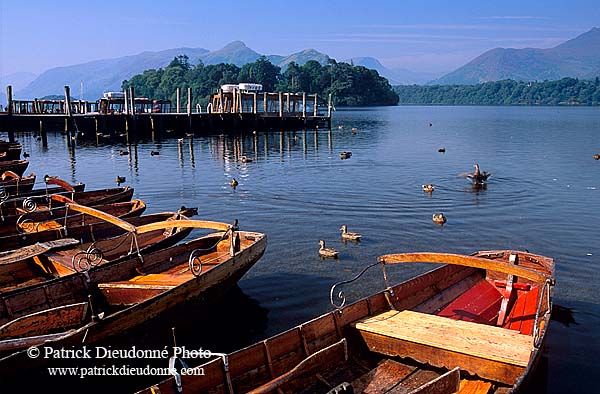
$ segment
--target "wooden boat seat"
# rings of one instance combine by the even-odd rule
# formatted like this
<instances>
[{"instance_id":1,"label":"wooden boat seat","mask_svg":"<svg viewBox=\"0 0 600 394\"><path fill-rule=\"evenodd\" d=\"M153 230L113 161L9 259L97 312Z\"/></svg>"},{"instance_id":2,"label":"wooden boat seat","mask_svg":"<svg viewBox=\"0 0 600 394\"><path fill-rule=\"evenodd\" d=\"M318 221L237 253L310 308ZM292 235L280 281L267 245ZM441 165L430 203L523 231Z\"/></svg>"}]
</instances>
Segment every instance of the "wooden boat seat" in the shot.
<instances>
[{"instance_id":1,"label":"wooden boat seat","mask_svg":"<svg viewBox=\"0 0 600 394\"><path fill-rule=\"evenodd\" d=\"M73 266L72 254L70 252L66 252L56 251L58 252L46 253L45 255L47 259L53 266L54 270L61 276L71 274L76 271ZM101 265L107 262L103 259L99 261L94 262L95 266ZM46 269L49 268L47 263L44 263Z\"/></svg>"},{"instance_id":2,"label":"wooden boat seat","mask_svg":"<svg viewBox=\"0 0 600 394\"><path fill-rule=\"evenodd\" d=\"M495 324L501 303L502 295L495 286L485 280L478 283L462 294L441 310L435 314L439 316L460 320L484 324Z\"/></svg>"},{"instance_id":3,"label":"wooden boat seat","mask_svg":"<svg viewBox=\"0 0 600 394\"><path fill-rule=\"evenodd\" d=\"M514 304L509 314L503 327L513 330L518 331L522 334L527 335L531 335L533 331L535 316L537 309L539 297L539 288L535 287L533 289L520 295Z\"/></svg>"},{"instance_id":4,"label":"wooden boat seat","mask_svg":"<svg viewBox=\"0 0 600 394\"><path fill-rule=\"evenodd\" d=\"M385 337L386 342L400 341L425 345L436 349L440 349L526 368L528 364L533 346L533 338L515 331L494 326L479 324L467 321L455 320L444 317L405 310L400 312L396 311L388 311L373 317L365 319L354 325L361 332L376 334Z\"/></svg>"},{"instance_id":5,"label":"wooden boat seat","mask_svg":"<svg viewBox=\"0 0 600 394\"><path fill-rule=\"evenodd\" d=\"M98 284L98 288L102 293L109 304L118 305L131 305L145 300L176 287L192 279L193 275L187 264L180 264L158 273L141 274L124 281L107 282ZM202 273L226 260L230 258L228 250L225 252L215 252L202 256Z\"/></svg>"}]
</instances>

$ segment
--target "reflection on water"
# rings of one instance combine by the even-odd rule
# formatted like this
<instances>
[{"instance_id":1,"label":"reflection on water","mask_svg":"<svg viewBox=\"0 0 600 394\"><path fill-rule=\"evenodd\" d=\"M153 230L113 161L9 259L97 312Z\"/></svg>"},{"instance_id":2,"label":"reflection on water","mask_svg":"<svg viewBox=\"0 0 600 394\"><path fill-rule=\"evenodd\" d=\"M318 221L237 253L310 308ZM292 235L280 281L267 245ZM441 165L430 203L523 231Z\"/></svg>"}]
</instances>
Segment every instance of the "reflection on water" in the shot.
<instances>
[{"instance_id":1,"label":"reflection on water","mask_svg":"<svg viewBox=\"0 0 600 394\"><path fill-rule=\"evenodd\" d=\"M575 365L568 359L574 355L599 350L600 332L588 323L597 320L597 287L600 277L596 262L600 252L600 232L596 231L600 206L598 163L591 158L600 145L600 112L595 108L429 107L394 107L336 112L331 130L319 130L236 133L156 141L140 141L126 145L84 145L69 151L62 135L48 135L48 150L32 135L19 136L31 158L30 170L84 182L91 188L111 187L117 175L126 176L128 185L135 187L135 197L145 199L149 213L176 209L181 206L198 206L200 218L228 222L239 218L241 228L268 233L270 243L262 260L239 282L243 292L269 311L266 325L255 337L269 336L329 310L329 287L337 281L350 278L382 254L422 250L464 253L487 249L525 249L555 258L557 270L556 301L565 306L579 305L574 314L580 324L558 329L560 336L553 335L554 321L547 342L559 354L549 353L549 371L553 379L582 382L581 391L593 386L592 361L575 357ZM346 293L350 301L383 287L381 276L366 274ZM471 169L474 163L493 173L485 189L475 190L460 174ZM394 283L428 269L426 265L393 267L388 274ZM341 252L338 261L321 261L318 256L319 238ZM342 223L363 235L362 243L342 243L338 229ZM449 219L442 228L431 221L434 212L442 212ZM250 321L236 325L237 335L253 332ZM431 195L422 192L421 185L430 183L437 186ZM338 157L342 151L352 151L352 157L343 161ZM200 317L189 322L190 327L204 325ZM233 177L240 182L234 191L228 184ZM131 152L126 156L119 156L119 149ZM556 346L565 339L571 346ZM551 384L548 391L556 392L558 386ZM447 151L442 154L437 151L442 145ZM243 163L242 155L253 159ZM235 302L228 307L237 312ZM577 375L588 372L583 380Z\"/></svg>"}]
</instances>

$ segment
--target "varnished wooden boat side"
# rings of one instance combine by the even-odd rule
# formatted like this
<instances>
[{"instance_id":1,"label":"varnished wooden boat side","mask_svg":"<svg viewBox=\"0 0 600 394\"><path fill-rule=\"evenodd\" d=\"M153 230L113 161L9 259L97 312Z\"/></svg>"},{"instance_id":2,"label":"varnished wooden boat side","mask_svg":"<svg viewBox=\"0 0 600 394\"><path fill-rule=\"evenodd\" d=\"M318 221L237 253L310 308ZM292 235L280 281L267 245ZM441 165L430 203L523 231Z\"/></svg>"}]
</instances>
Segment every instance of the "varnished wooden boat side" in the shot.
<instances>
[{"instance_id":1,"label":"varnished wooden boat side","mask_svg":"<svg viewBox=\"0 0 600 394\"><path fill-rule=\"evenodd\" d=\"M15 226L19 228L13 234L0 236L0 251L23 247L38 242L43 242L61 238L66 236L78 239L83 243L94 240L118 235L120 231L109 223L104 222L100 218L73 211L45 210L22 214ZM131 218L139 216L145 211L146 205L144 201L135 199L131 201L107 204L96 206L95 209L121 219Z\"/></svg>"},{"instance_id":2,"label":"varnished wooden boat side","mask_svg":"<svg viewBox=\"0 0 600 394\"><path fill-rule=\"evenodd\" d=\"M224 233L215 233L146 255L143 262L135 258L131 258L118 264L99 267L86 273L59 279L44 285L36 286L26 294L22 291L15 291L7 297L2 293L3 304L11 307L13 318L19 314L25 316L52 308L80 303L88 299L90 288L96 288L95 296L105 299L102 303L91 302L97 307L107 302L118 310L54 338L42 338L42 343L52 346L65 346L91 344L114 335L118 335L135 326L152 318L177 305L198 297L208 303L227 291L260 259L266 247L267 238L264 234L238 231L241 249L230 256L230 240L223 237ZM142 282L131 274L141 273L140 280L147 276L151 281L160 280L169 285L161 291L154 292L151 282L143 299L128 305L127 299L110 293L114 289L119 290L122 284ZM14 350L14 343L4 343L0 336L0 374L11 376L25 366L30 367L40 360L30 360L25 351L1 353L3 344ZM217 243L217 247L201 255L205 262L197 276L183 270L192 251ZM23 312L15 313L16 308L21 308Z\"/></svg>"},{"instance_id":3,"label":"varnished wooden boat side","mask_svg":"<svg viewBox=\"0 0 600 394\"><path fill-rule=\"evenodd\" d=\"M323 315L294 328L228 355L228 374L220 357L199 366L204 370L204 376L181 375L181 388L172 377L140 392L147 393L176 393L180 391L199 393L260 392L309 393L326 392L339 383L340 376L345 376L358 393L367 387L376 392L463 392L504 393L517 391L538 360L546 333L550 310L554 268L552 259L525 252L511 251L488 251L475 254L476 259L448 258L464 264L442 266L366 298ZM447 344L444 338L438 338L429 345L410 329L410 323L407 327L407 332L418 337L415 341L394 340L377 327L370 325L370 319L386 319L386 314L396 314L400 311L409 311L415 316L432 316L432 328L448 326L448 331L441 336L452 335L453 330L481 330L480 338L486 338L486 326L490 333L505 333L522 341L520 356L500 353L496 359L488 357L485 349L464 349L465 344L454 340L455 348L439 348L437 343ZM478 287L503 290L507 285L497 282L511 279L506 272L525 274L527 278L513 277L514 282L508 282L515 287L513 307L532 294L535 316L521 314L509 315L503 326L476 324L473 319L498 319L498 310L495 317L460 315L449 318L434 316L440 313L453 314L462 311L461 296ZM316 375L314 367L305 373L294 372L295 379L283 379L314 354L346 339L352 359L360 361L343 363L323 362ZM416 261L439 262L443 260L441 255L412 255ZM509 268L511 255L517 255L523 270ZM531 326L522 322L517 330L513 316L536 324ZM478 258L503 260L494 264L483 264ZM514 342L498 339L498 346L509 346ZM482 264L504 272L500 273L483 270ZM460 367L459 374L445 375L456 366ZM361 370L355 379L347 377L355 369ZM411 260L411 255L398 256L399 261ZM531 352L527 354L528 342L532 342ZM374 357L379 363L367 364ZM474 262L473 266L465 266L469 260ZM494 307L499 308L501 302L494 302ZM446 311L449 306L456 310Z\"/></svg>"},{"instance_id":4,"label":"varnished wooden boat side","mask_svg":"<svg viewBox=\"0 0 600 394\"><path fill-rule=\"evenodd\" d=\"M29 165L29 160L15 160L5 160L7 161L0 160L0 175L5 171L11 171L20 176L23 176L23 174Z\"/></svg>"}]
</instances>

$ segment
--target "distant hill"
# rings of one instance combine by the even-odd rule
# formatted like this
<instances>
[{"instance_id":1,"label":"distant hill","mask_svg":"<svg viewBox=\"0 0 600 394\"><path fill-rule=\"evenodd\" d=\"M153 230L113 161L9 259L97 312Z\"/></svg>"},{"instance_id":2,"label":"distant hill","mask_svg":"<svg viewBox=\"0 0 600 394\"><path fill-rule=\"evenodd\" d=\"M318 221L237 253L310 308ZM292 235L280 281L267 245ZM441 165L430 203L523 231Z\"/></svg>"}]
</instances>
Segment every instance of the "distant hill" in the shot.
<instances>
[{"instance_id":1,"label":"distant hill","mask_svg":"<svg viewBox=\"0 0 600 394\"><path fill-rule=\"evenodd\" d=\"M205 65L224 63L234 64L239 67L243 66L244 64L256 61L261 55L249 48L241 41L235 41L218 50L204 54L201 59Z\"/></svg>"},{"instance_id":2,"label":"distant hill","mask_svg":"<svg viewBox=\"0 0 600 394\"><path fill-rule=\"evenodd\" d=\"M432 80L433 79L439 77L440 74L421 72L416 72L402 68L395 68L391 69L381 64L376 58L370 57L357 57L347 60L346 62L377 70L380 75L385 77L393 85L399 85L422 84Z\"/></svg>"},{"instance_id":3,"label":"distant hill","mask_svg":"<svg viewBox=\"0 0 600 394\"><path fill-rule=\"evenodd\" d=\"M592 28L591 30L553 48L546 49L530 48L519 49L503 48L498 48L487 51L470 62L454 71L432 82L436 84L472 84L509 79L520 81L532 81L555 80L568 77L589 79L600 75L600 28Z\"/></svg>"},{"instance_id":4,"label":"distant hill","mask_svg":"<svg viewBox=\"0 0 600 394\"><path fill-rule=\"evenodd\" d=\"M255 61L262 55L249 48L242 41L235 41L222 48L212 52L202 48L178 48L155 52L145 52L138 54L119 58L99 60L70 66L53 68L45 72L28 84L18 86L14 83L15 98L24 99L31 99L54 94L62 94L66 85L70 85L73 97L79 97L81 84L83 81L83 98L90 100L98 99L106 91L120 90L122 81L142 72L148 69L154 69L165 67L178 55L187 55L192 64L197 64L200 59L205 64L231 63L240 66ZM288 56L272 55L267 57L272 63L284 68L293 60L301 66L309 60L316 60L325 65L329 57L311 48Z\"/></svg>"},{"instance_id":5,"label":"distant hill","mask_svg":"<svg viewBox=\"0 0 600 394\"><path fill-rule=\"evenodd\" d=\"M122 81L147 69L164 67L177 55L184 54L188 56L192 62L196 62L201 56L209 51L202 48L176 48L157 52L143 52L139 54L117 58L99 60L81 64L50 69L42 74L24 88L15 92L15 97L22 99L31 99L48 95L64 93L64 85L69 85L73 96L79 97L81 84L83 81L83 98L90 100L94 100L102 96L103 91L120 90Z\"/></svg>"},{"instance_id":6,"label":"distant hill","mask_svg":"<svg viewBox=\"0 0 600 394\"><path fill-rule=\"evenodd\" d=\"M0 103L2 106L6 105L6 92L5 87L9 85L13 86L13 95L19 90L25 87L37 77L37 75L33 73L29 72L18 72L9 74L2 77L0 93Z\"/></svg>"},{"instance_id":7,"label":"distant hill","mask_svg":"<svg viewBox=\"0 0 600 394\"><path fill-rule=\"evenodd\" d=\"M319 52L313 49L308 49L290 55L281 59L278 63L274 63L283 69L287 68L287 65L293 61L294 62L299 65L302 65L311 60L316 60L322 65L326 65L329 60L330 59L328 55Z\"/></svg>"}]
</instances>

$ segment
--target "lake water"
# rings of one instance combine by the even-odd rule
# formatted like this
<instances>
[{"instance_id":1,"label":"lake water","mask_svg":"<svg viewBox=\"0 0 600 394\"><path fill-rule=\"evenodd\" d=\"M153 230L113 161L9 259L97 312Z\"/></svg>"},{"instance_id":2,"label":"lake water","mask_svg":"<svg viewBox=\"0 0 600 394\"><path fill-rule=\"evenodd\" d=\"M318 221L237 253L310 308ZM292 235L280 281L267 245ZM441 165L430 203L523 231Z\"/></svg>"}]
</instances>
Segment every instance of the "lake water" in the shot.
<instances>
[{"instance_id":1,"label":"lake water","mask_svg":"<svg viewBox=\"0 0 600 394\"><path fill-rule=\"evenodd\" d=\"M264 232L270 237L266 254L239 283L241 290L210 313L196 315L188 309L183 323L178 323L178 342L199 344L214 351L229 351L274 334L330 310L329 289L334 282L351 278L381 254L415 251L468 253L488 249L524 249L556 259L555 304L571 309L575 323L551 322L547 346L547 371L536 378L549 393L596 391L600 382L593 363L600 351L600 300L598 296L600 244L600 162L592 158L600 149L600 108L509 107L394 107L342 110L335 112L331 131L233 133L184 139L180 144L176 138L142 142L132 145L80 145L69 151L63 135L49 133L47 150L34 135L18 135L31 162L29 171L87 183L87 189L114 187L116 175L127 177L126 185L135 187L135 197L146 200L149 213L177 209L182 205L198 207L201 218L229 222L238 218L242 229ZM345 291L351 301L384 287L379 273L374 271ZM457 174L472 171L474 162L493 174L486 190L475 191ZM319 238L340 251L340 260L321 260L317 254ZM427 267L393 266L390 271L394 281L411 277ZM338 228L343 224L364 235L359 244L341 242ZM431 215L442 211L449 221L442 227L432 223ZM421 184L436 184L433 195L421 192ZM349 160L339 160L342 150L354 153ZM249 164L238 161L241 154L254 159ZM228 184L233 177L240 183L234 191ZM170 337L162 332L155 335L170 344ZM129 155L120 155L119 150L129 150ZM202 330L211 325L211 335Z\"/></svg>"}]
</instances>

